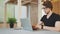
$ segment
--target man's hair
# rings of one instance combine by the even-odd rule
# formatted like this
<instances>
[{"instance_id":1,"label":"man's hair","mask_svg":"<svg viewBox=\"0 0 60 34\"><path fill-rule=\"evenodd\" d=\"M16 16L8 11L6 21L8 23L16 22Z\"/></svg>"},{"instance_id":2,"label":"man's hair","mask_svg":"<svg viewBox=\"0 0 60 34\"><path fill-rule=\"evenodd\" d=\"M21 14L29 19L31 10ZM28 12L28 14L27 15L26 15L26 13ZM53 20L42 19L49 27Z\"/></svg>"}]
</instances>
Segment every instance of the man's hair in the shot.
<instances>
[{"instance_id":1,"label":"man's hair","mask_svg":"<svg viewBox=\"0 0 60 34\"><path fill-rule=\"evenodd\" d=\"M51 1L45 1L45 3L44 1L42 5L47 7L45 8L50 8L52 10L53 9L53 5L52 5Z\"/></svg>"}]
</instances>

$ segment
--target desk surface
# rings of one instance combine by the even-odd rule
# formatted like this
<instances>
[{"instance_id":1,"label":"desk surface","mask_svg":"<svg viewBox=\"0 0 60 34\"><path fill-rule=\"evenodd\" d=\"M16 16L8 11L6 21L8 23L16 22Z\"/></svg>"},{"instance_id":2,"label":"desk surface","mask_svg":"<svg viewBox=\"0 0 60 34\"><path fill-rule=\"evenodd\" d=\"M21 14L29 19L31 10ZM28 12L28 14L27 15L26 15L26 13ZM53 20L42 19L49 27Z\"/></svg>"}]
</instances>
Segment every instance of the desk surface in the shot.
<instances>
[{"instance_id":1,"label":"desk surface","mask_svg":"<svg viewBox=\"0 0 60 34\"><path fill-rule=\"evenodd\" d=\"M9 29L0 29L0 34L60 34L60 32L50 31L43 30L39 31L33 31L21 30Z\"/></svg>"}]
</instances>

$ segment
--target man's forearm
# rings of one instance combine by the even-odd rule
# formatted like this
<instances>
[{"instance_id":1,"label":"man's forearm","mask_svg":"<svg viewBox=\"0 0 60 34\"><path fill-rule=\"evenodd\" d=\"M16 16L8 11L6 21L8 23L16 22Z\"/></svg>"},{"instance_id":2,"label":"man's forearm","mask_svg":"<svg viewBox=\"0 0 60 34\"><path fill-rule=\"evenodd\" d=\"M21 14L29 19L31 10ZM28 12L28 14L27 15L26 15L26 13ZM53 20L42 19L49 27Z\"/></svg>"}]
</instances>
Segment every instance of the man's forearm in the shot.
<instances>
[{"instance_id":1,"label":"man's forearm","mask_svg":"<svg viewBox=\"0 0 60 34\"><path fill-rule=\"evenodd\" d=\"M43 29L54 31L60 31L58 28L54 27L43 26Z\"/></svg>"}]
</instances>

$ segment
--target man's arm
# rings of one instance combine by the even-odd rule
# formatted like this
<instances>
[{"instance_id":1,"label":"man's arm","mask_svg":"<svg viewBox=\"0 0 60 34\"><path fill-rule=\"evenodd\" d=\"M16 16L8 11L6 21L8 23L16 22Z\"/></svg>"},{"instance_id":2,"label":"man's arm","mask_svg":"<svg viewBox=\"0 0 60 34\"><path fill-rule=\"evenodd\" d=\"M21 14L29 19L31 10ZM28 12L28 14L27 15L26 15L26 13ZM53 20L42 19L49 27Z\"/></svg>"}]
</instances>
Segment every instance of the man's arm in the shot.
<instances>
[{"instance_id":1,"label":"man's arm","mask_svg":"<svg viewBox=\"0 0 60 34\"><path fill-rule=\"evenodd\" d=\"M43 29L54 31L60 31L60 21L56 21L55 26L56 27L53 27L43 26Z\"/></svg>"},{"instance_id":2,"label":"man's arm","mask_svg":"<svg viewBox=\"0 0 60 34\"><path fill-rule=\"evenodd\" d=\"M41 21L35 26L35 27L39 29L41 29L42 26L40 26L45 24Z\"/></svg>"},{"instance_id":3,"label":"man's arm","mask_svg":"<svg viewBox=\"0 0 60 34\"><path fill-rule=\"evenodd\" d=\"M41 29L41 25L44 23L41 21L35 25L32 25L33 30Z\"/></svg>"},{"instance_id":4,"label":"man's arm","mask_svg":"<svg viewBox=\"0 0 60 34\"><path fill-rule=\"evenodd\" d=\"M44 25L43 21L41 21L36 25Z\"/></svg>"}]
</instances>

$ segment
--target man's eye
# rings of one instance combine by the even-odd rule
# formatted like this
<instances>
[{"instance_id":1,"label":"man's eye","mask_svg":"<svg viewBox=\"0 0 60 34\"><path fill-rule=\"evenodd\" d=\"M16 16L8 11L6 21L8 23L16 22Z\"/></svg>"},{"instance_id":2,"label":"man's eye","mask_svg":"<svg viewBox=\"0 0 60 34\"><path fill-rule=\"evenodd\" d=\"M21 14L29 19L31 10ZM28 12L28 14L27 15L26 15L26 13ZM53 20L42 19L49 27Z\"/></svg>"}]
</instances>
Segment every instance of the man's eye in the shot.
<instances>
[{"instance_id":1,"label":"man's eye","mask_svg":"<svg viewBox=\"0 0 60 34\"><path fill-rule=\"evenodd\" d=\"M41 9L45 9L47 8L43 8Z\"/></svg>"}]
</instances>

